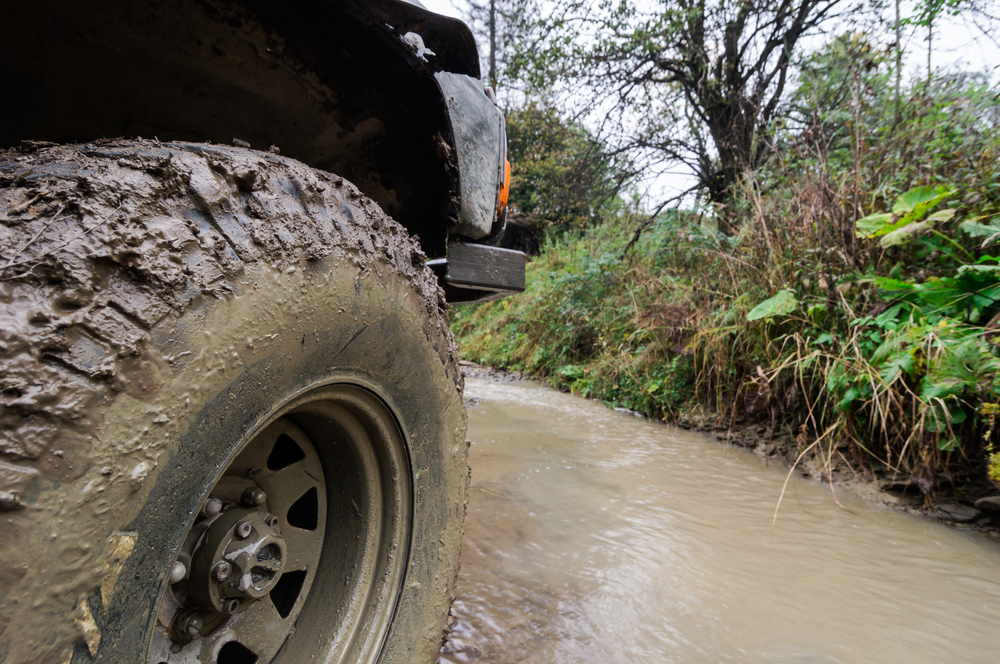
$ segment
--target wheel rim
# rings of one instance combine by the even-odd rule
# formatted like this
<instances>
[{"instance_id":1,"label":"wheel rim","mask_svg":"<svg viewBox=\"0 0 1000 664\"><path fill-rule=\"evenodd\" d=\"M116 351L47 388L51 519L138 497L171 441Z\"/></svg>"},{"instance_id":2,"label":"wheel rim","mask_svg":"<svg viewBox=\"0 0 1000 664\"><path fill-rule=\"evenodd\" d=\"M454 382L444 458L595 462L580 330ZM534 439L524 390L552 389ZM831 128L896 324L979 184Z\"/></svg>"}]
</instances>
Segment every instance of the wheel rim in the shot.
<instances>
[{"instance_id":1,"label":"wheel rim","mask_svg":"<svg viewBox=\"0 0 1000 664\"><path fill-rule=\"evenodd\" d=\"M406 443L392 411L371 390L356 385L338 384L315 389L292 400L238 446L206 494L171 569L150 648L150 663L259 664L308 660L375 662L392 620L405 570L412 526L412 484Z\"/></svg>"}]
</instances>

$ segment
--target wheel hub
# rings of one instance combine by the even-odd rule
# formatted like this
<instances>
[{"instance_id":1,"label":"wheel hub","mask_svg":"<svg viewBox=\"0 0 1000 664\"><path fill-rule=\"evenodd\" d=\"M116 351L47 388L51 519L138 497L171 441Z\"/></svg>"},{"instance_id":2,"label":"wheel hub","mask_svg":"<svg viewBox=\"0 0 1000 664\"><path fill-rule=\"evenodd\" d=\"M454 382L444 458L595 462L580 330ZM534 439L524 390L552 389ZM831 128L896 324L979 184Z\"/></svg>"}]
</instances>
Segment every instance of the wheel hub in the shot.
<instances>
[{"instance_id":1,"label":"wheel hub","mask_svg":"<svg viewBox=\"0 0 1000 664\"><path fill-rule=\"evenodd\" d=\"M207 530L201 544L196 550L192 559L190 582L191 600L200 607L226 614L235 614L246 610L252 603L268 594L277 583L284 569L287 558L287 546L281 534L278 517L264 512L235 508L223 513Z\"/></svg>"},{"instance_id":2,"label":"wheel hub","mask_svg":"<svg viewBox=\"0 0 1000 664\"><path fill-rule=\"evenodd\" d=\"M302 396L283 413L251 437L208 488L169 570L163 570L169 584L158 608L158 627L149 646L148 664L230 664L253 661L267 664L281 653L282 661L374 661L391 622L407 560L412 520L412 488L404 441L392 413L369 391L350 385L331 385ZM339 487L331 493L325 480L335 468Z\"/></svg>"}]
</instances>

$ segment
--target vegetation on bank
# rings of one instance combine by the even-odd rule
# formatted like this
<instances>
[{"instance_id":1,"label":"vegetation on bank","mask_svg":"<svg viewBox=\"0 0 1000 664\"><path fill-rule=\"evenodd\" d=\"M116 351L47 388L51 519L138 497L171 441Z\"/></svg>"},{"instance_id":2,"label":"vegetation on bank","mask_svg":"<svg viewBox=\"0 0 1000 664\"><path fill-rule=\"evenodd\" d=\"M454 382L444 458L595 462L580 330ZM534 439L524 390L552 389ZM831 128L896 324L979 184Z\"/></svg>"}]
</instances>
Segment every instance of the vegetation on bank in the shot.
<instances>
[{"instance_id":1,"label":"vegetation on bank","mask_svg":"<svg viewBox=\"0 0 1000 664\"><path fill-rule=\"evenodd\" d=\"M959 75L914 83L896 112L891 82L863 41L847 35L805 61L782 121L773 127L774 147L766 161L741 176L727 205L667 210L652 216L626 210L619 197L584 224L560 225L549 223L539 253L529 264L527 293L500 301L453 310L453 327L466 359L529 374L582 395L671 420L694 405L711 408L725 425L754 420L831 464L838 458L867 475L888 471L907 474L924 493L978 486L989 476L1000 488L1000 351L1000 90L979 77ZM518 190L519 162L514 157L514 196Z\"/></svg>"}]
</instances>

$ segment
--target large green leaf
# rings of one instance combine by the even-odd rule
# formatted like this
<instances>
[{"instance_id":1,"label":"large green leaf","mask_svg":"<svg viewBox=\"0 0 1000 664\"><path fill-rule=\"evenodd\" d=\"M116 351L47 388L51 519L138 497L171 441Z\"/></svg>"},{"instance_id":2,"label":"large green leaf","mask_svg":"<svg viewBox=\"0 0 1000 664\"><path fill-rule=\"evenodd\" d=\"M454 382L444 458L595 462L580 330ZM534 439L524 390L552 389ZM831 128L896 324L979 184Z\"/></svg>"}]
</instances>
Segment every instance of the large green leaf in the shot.
<instances>
[{"instance_id":1,"label":"large green leaf","mask_svg":"<svg viewBox=\"0 0 1000 664\"><path fill-rule=\"evenodd\" d=\"M931 224L935 223L948 221L953 218L956 213L956 209L952 208L941 210L933 213L927 217L926 222Z\"/></svg>"},{"instance_id":2,"label":"large green leaf","mask_svg":"<svg viewBox=\"0 0 1000 664\"><path fill-rule=\"evenodd\" d=\"M787 289L778 292L776 295L760 303L749 312L746 320L751 321L778 316L787 315L796 309L798 302L792 291Z\"/></svg>"},{"instance_id":3,"label":"large green leaf","mask_svg":"<svg viewBox=\"0 0 1000 664\"><path fill-rule=\"evenodd\" d=\"M885 247L900 244L934 223L950 220L956 214L954 209L943 210L935 213L922 222L920 221L929 209L954 193L954 189L944 186L924 186L911 189L896 200L891 213L876 213L856 221L856 236L868 238L886 236L881 243Z\"/></svg>"},{"instance_id":4,"label":"large green leaf","mask_svg":"<svg viewBox=\"0 0 1000 664\"><path fill-rule=\"evenodd\" d=\"M1000 277L1000 265L969 264L960 266L958 269L958 274L975 273Z\"/></svg>"},{"instance_id":5,"label":"large green leaf","mask_svg":"<svg viewBox=\"0 0 1000 664\"><path fill-rule=\"evenodd\" d=\"M980 223L977 219L971 219L961 223L960 228L967 234L972 237L981 237L986 238L980 246L985 247L1000 235L1000 217L994 217L989 224Z\"/></svg>"},{"instance_id":6,"label":"large green leaf","mask_svg":"<svg viewBox=\"0 0 1000 664\"><path fill-rule=\"evenodd\" d=\"M841 410L849 410L854 401L863 396L862 390L857 387L851 387L845 392L843 397L836 407Z\"/></svg>"},{"instance_id":7,"label":"large green leaf","mask_svg":"<svg viewBox=\"0 0 1000 664\"><path fill-rule=\"evenodd\" d=\"M909 240L913 236L929 228L935 223L951 220L955 213L955 209L945 209L932 214L922 221L914 222L907 221L907 216L898 223L885 227L895 229L884 233L880 241L881 245L886 248L897 245Z\"/></svg>"},{"instance_id":8,"label":"large green leaf","mask_svg":"<svg viewBox=\"0 0 1000 664\"><path fill-rule=\"evenodd\" d=\"M930 226L929 221L920 221L922 222L911 223L904 225L884 234L880 240L880 245L887 248L901 244L909 239L916 234L924 230Z\"/></svg>"},{"instance_id":9,"label":"large green leaf","mask_svg":"<svg viewBox=\"0 0 1000 664\"><path fill-rule=\"evenodd\" d=\"M894 204L892 210L893 214L909 217L914 220L918 219L929 209L954 193L954 189L943 185L937 186L922 186L911 189L899 197Z\"/></svg>"},{"instance_id":10,"label":"large green leaf","mask_svg":"<svg viewBox=\"0 0 1000 664\"><path fill-rule=\"evenodd\" d=\"M912 292L916 288L914 284L901 280L885 277L876 277L874 281L879 288L890 293L895 295Z\"/></svg>"},{"instance_id":11,"label":"large green leaf","mask_svg":"<svg viewBox=\"0 0 1000 664\"><path fill-rule=\"evenodd\" d=\"M893 356L881 368L880 375L886 384L891 384L904 372L911 377L915 374L916 368L916 364L913 355L909 352L904 350Z\"/></svg>"},{"instance_id":12,"label":"large green leaf","mask_svg":"<svg viewBox=\"0 0 1000 664\"><path fill-rule=\"evenodd\" d=\"M984 224L976 220L968 220L961 223L960 227L964 232L973 237L989 237L1000 232L1000 226L989 224Z\"/></svg>"},{"instance_id":13,"label":"large green leaf","mask_svg":"<svg viewBox=\"0 0 1000 664\"><path fill-rule=\"evenodd\" d=\"M888 232L887 228L891 229L895 216L890 213L876 213L860 219L856 223L856 235L859 237L877 237Z\"/></svg>"}]
</instances>

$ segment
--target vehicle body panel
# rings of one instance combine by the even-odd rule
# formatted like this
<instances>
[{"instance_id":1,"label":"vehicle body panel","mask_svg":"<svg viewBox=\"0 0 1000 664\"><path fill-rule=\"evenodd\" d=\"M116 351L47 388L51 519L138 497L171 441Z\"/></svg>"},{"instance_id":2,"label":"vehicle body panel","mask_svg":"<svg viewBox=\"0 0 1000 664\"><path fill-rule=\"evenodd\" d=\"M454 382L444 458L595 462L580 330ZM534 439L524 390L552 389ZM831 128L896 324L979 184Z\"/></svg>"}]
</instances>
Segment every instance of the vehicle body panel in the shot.
<instances>
[{"instance_id":1,"label":"vehicle body panel","mask_svg":"<svg viewBox=\"0 0 1000 664\"><path fill-rule=\"evenodd\" d=\"M0 147L16 146L22 141L85 142L118 136L244 144L262 150L274 149L314 167L346 177L421 240L422 250L432 259L447 257L449 238L484 242L496 239L498 176L503 163L502 116L484 92L474 38L465 24L401 0L354 2L339 0L168 0L152 3L129 0L80 3L69 0L42 0L13 4L5 11L7 31L0 48L8 90L21 90L15 101L0 106ZM465 93L452 104L440 81L450 90L456 82ZM422 49L412 45L418 35Z\"/></svg>"}]
</instances>

